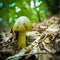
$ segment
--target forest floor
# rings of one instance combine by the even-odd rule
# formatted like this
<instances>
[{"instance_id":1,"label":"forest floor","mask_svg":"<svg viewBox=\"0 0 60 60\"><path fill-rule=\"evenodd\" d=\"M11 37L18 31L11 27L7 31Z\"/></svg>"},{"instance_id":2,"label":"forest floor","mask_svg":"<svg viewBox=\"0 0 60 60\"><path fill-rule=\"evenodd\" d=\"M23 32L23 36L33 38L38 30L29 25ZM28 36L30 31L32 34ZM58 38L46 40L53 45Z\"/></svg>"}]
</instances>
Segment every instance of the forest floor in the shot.
<instances>
[{"instance_id":1,"label":"forest floor","mask_svg":"<svg viewBox=\"0 0 60 60\"><path fill-rule=\"evenodd\" d=\"M16 41L16 40L13 39L17 36L13 36L13 38L11 39L11 37L12 35L9 33L8 32L9 38L7 38L4 33L1 37L0 35L0 41L1 39L2 36L3 38L4 43L3 41L2 43L0 42L1 47L0 48L0 58L1 56L0 60L6 60L4 59L9 60L60 60L59 56L60 52L60 15L55 15L57 16L53 16L49 18L47 18L41 22L40 22L36 24L32 24L33 28L33 30L29 32L26 33L27 47L19 50L18 48L17 50ZM7 40L10 39L7 44L6 42L5 44L6 39ZM11 42L12 39L13 40L15 41L13 42ZM10 41L11 43L9 43Z\"/></svg>"}]
</instances>

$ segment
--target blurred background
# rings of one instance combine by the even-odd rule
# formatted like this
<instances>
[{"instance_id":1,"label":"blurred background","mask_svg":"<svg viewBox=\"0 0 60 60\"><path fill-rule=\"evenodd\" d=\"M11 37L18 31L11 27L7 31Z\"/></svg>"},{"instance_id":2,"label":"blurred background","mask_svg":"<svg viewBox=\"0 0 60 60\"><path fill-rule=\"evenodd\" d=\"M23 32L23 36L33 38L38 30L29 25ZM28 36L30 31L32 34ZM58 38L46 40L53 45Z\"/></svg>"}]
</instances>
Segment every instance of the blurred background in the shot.
<instances>
[{"instance_id":1,"label":"blurred background","mask_svg":"<svg viewBox=\"0 0 60 60\"><path fill-rule=\"evenodd\" d=\"M0 0L0 32L1 30L5 31L12 27L14 24L14 23L18 17L22 16L26 16L30 19L32 23L36 23L42 21L46 18L60 13L60 0Z\"/></svg>"}]
</instances>

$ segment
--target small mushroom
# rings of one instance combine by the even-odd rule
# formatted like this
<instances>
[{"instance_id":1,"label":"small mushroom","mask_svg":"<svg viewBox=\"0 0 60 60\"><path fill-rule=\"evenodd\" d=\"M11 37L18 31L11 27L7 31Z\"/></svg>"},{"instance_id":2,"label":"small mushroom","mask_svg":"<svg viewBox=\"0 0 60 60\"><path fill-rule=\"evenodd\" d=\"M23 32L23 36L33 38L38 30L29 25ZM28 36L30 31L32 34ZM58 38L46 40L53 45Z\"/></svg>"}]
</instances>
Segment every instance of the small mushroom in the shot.
<instances>
[{"instance_id":1,"label":"small mushroom","mask_svg":"<svg viewBox=\"0 0 60 60\"><path fill-rule=\"evenodd\" d=\"M13 31L17 31L18 33L18 37L17 39L18 41L17 40L18 48L25 48L26 46L26 33L27 31L31 31L32 29L32 24L30 20L25 16L22 16L18 18L15 23L12 29Z\"/></svg>"}]
</instances>

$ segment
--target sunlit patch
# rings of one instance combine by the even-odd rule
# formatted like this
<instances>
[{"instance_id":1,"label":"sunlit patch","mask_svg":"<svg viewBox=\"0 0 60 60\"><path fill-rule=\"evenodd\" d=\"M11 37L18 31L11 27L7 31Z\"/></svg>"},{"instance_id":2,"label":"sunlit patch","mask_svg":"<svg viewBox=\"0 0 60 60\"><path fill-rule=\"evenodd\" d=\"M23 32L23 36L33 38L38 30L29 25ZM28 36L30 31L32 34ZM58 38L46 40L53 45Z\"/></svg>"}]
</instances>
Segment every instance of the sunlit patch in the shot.
<instances>
[{"instance_id":1,"label":"sunlit patch","mask_svg":"<svg viewBox=\"0 0 60 60\"><path fill-rule=\"evenodd\" d=\"M15 15L15 18L19 17L17 16L19 15Z\"/></svg>"},{"instance_id":2,"label":"sunlit patch","mask_svg":"<svg viewBox=\"0 0 60 60\"><path fill-rule=\"evenodd\" d=\"M2 20L2 18L0 18L0 23Z\"/></svg>"},{"instance_id":3,"label":"sunlit patch","mask_svg":"<svg viewBox=\"0 0 60 60\"><path fill-rule=\"evenodd\" d=\"M38 2L37 0L34 5L34 1L32 0L31 0L30 4L31 8L35 8L33 7L38 6L42 3L42 1Z\"/></svg>"},{"instance_id":4,"label":"sunlit patch","mask_svg":"<svg viewBox=\"0 0 60 60\"><path fill-rule=\"evenodd\" d=\"M34 2L35 1L31 0L30 4L31 8L34 8Z\"/></svg>"},{"instance_id":5,"label":"sunlit patch","mask_svg":"<svg viewBox=\"0 0 60 60\"><path fill-rule=\"evenodd\" d=\"M40 2L36 2L35 5L38 6L40 5Z\"/></svg>"},{"instance_id":6,"label":"sunlit patch","mask_svg":"<svg viewBox=\"0 0 60 60\"><path fill-rule=\"evenodd\" d=\"M36 9L39 10L39 8Z\"/></svg>"},{"instance_id":7,"label":"sunlit patch","mask_svg":"<svg viewBox=\"0 0 60 60\"><path fill-rule=\"evenodd\" d=\"M0 2L0 8L2 8L3 4L4 3Z\"/></svg>"},{"instance_id":8,"label":"sunlit patch","mask_svg":"<svg viewBox=\"0 0 60 60\"><path fill-rule=\"evenodd\" d=\"M17 10L15 10L17 13L22 10L20 8L16 6L15 9Z\"/></svg>"},{"instance_id":9,"label":"sunlit patch","mask_svg":"<svg viewBox=\"0 0 60 60\"><path fill-rule=\"evenodd\" d=\"M10 16L9 21L10 22L12 22L12 18Z\"/></svg>"},{"instance_id":10,"label":"sunlit patch","mask_svg":"<svg viewBox=\"0 0 60 60\"><path fill-rule=\"evenodd\" d=\"M14 2L11 4L9 4L9 7L12 7L16 5L16 3Z\"/></svg>"}]
</instances>

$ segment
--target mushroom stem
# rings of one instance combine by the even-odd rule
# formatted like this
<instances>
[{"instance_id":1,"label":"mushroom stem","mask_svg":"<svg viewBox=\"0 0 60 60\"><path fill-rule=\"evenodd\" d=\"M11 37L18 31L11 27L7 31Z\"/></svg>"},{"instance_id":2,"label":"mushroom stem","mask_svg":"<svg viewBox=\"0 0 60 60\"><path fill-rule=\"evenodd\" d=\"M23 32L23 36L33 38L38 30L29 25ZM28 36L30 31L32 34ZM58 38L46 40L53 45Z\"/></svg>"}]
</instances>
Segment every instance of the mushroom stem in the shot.
<instances>
[{"instance_id":1,"label":"mushroom stem","mask_svg":"<svg viewBox=\"0 0 60 60\"><path fill-rule=\"evenodd\" d=\"M18 40L17 41L19 50L21 48L25 48L26 46L26 32L19 32L18 35Z\"/></svg>"}]
</instances>

